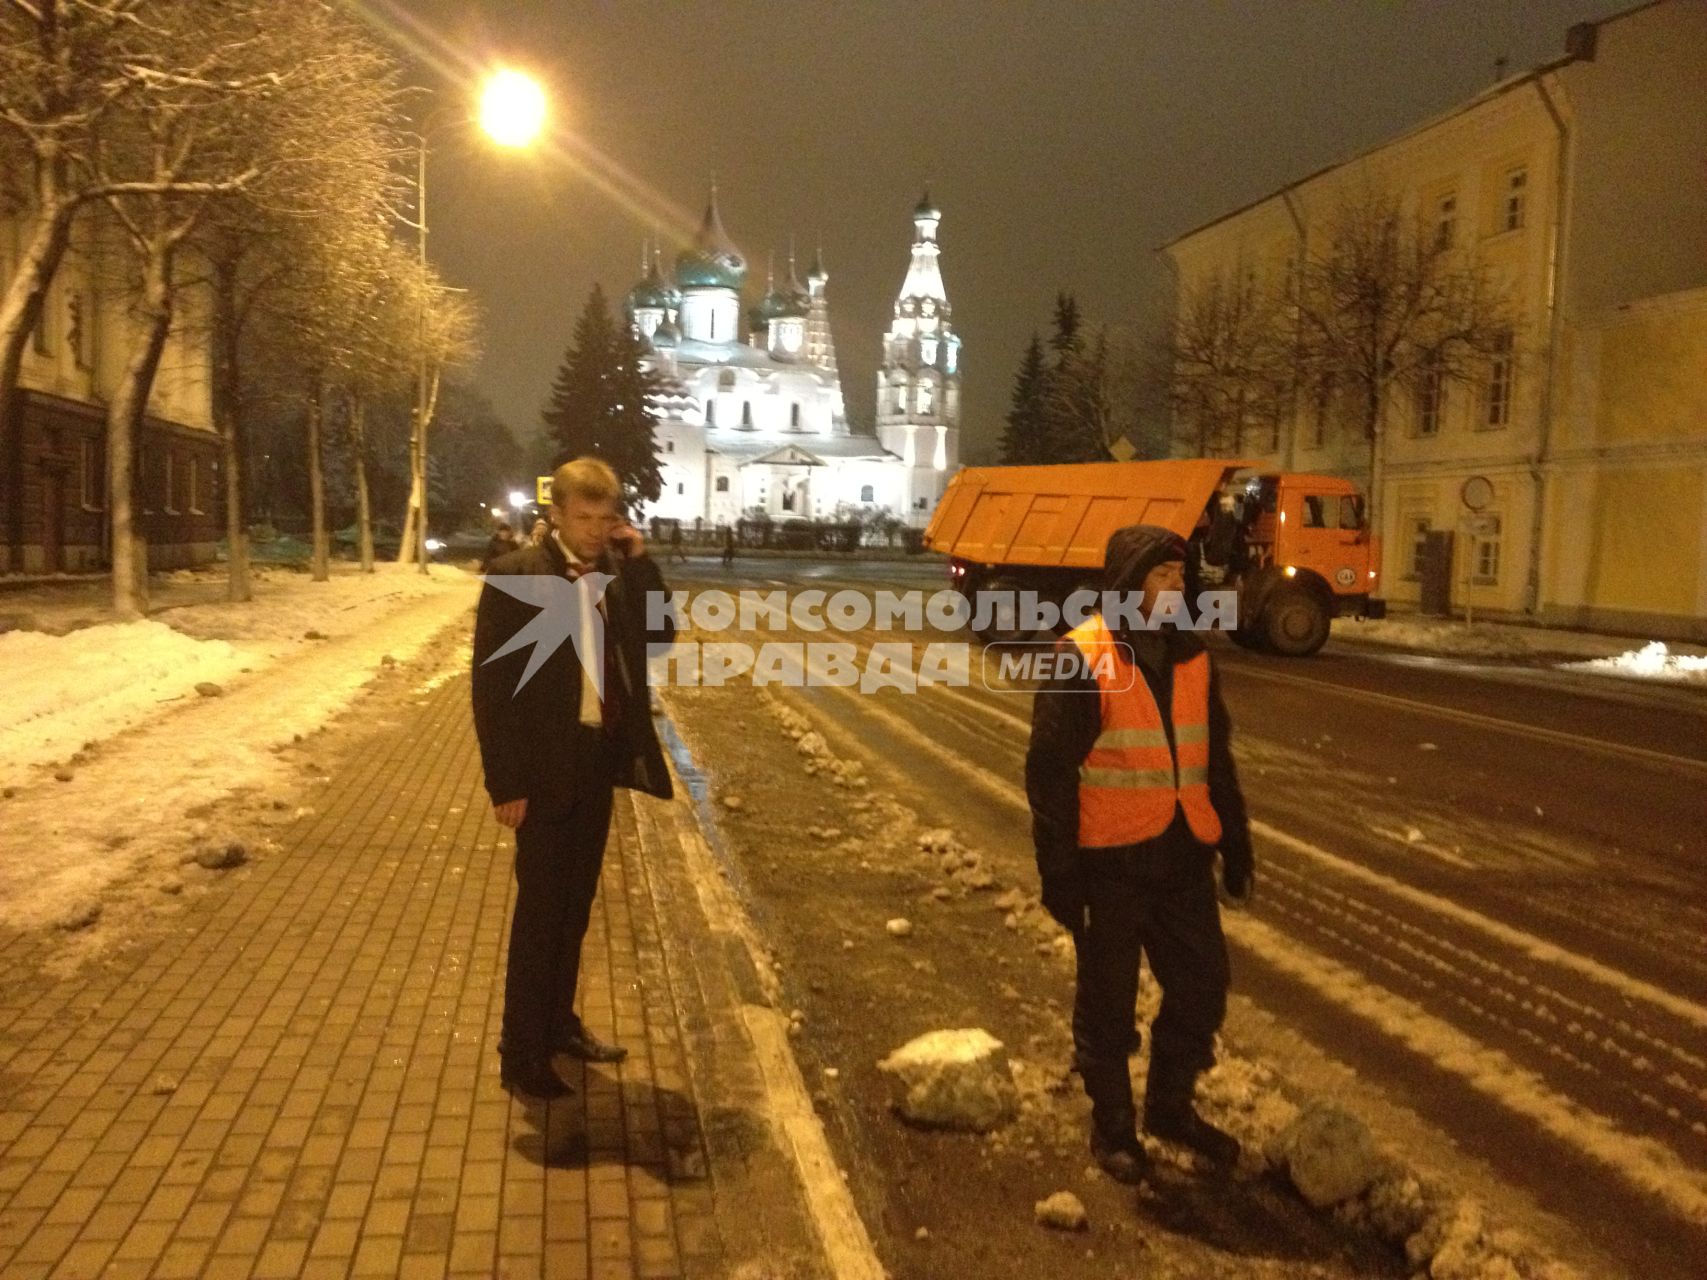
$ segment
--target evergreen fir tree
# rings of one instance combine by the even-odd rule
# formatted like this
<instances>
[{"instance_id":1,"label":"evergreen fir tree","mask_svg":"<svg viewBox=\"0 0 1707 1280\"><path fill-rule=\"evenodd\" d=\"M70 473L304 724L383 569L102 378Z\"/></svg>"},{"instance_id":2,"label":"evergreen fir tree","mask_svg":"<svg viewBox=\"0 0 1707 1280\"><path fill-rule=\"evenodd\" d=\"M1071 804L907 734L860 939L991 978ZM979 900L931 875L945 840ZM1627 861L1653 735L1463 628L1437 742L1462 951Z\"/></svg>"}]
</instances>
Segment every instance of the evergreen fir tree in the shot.
<instances>
[{"instance_id":1,"label":"evergreen fir tree","mask_svg":"<svg viewBox=\"0 0 1707 1280\"><path fill-rule=\"evenodd\" d=\"M596 455L615 469L628 500L656 500L662 488L654 431L662 385L656 373L642 365L643 346L627 326L614 320L602 289L595 284L575 328L572 341L555 378L551 395L542 417L555 447L553 467L580 456Z\"/></svg>"},{"instance_id":2,"label":"evergreen fir tree","mask_svg":"<svg viewBox=\"0 0 1707 1280\"><path fill-rule=\"evenodd\" d=\"M1024 465L1048 461L1045 436L1044 396L1046 373L1042 344L1034 332L1015 378L1012 400L1001 442L1001 460L1004 465Z\"/></svg>"}]
</instances>

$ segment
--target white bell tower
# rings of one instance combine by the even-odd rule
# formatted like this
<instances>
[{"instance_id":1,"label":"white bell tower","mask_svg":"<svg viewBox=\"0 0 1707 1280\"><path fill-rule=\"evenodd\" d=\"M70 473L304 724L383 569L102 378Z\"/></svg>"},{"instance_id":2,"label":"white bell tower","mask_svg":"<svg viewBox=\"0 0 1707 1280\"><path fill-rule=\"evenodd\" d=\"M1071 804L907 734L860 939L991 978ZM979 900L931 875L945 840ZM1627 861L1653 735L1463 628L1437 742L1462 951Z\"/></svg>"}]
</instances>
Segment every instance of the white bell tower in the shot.
<instances>
[{"instance_id":1,"label":"white bell tower","mask_svg":"<svg viewBox=\"0 0 1707 1280\"><path fill-rule=\"evenodd\" d=\"M926 524L949 479L958 466L958 438L960 411L960 342L951 325L951 312L940 268L937 231L942 215L927 192L913 212L915 234L910 264L894 308L894 317L885 339L877 389L876 424L882 446L900 456L906 469L902 516L917 527Z\"/></svg>"}]
</instances>

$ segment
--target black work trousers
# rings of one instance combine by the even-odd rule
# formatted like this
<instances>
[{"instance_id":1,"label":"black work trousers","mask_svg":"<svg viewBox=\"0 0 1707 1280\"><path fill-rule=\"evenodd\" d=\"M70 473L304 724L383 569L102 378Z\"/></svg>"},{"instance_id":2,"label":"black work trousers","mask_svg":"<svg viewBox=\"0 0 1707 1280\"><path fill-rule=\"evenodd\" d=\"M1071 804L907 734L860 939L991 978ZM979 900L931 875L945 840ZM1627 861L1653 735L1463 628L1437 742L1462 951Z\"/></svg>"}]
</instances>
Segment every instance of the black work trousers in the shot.
<instances>
[{"instance_id":1,"label":"black work trousers","mask_svg":"<svg viewBox=\"0 0 1707 1280\"><path fill-rule=\"evenodd\" d=\"M1172 828L1157 840L1126 848L1079 852L1088 909L1086 925L1075 934L1077 981L1073 1019L1075 1053L1098 1132L1113 1141L1132 1136L1136 1118L1127 1056L1136 1049L1134 1029L1141 957L1147 959L1163 995L1151 1032L1151 1061L1145 1107L1151 1114L1189 1104L1197 1075L1213 1063L1213 1039L1224 1018L1230 974L1213 877L1213 851L1197 842L1178 816Z\"/></svg>"},{"instance_id":2,"label":"black work trousers","mask_svg":"<svg viewBox=\"0 0 1707 1280\"><path fill-rule=\"evenodd\" d=\"M580 1027L574 1008L581 950L599 880L612 813L613 789L608 779L586 786L567 811L537 816L531 811L516 832L516 894L508 954L500 1053L518 1062L547 1057L553 1045Z\"/></svg>"}]
</instances>

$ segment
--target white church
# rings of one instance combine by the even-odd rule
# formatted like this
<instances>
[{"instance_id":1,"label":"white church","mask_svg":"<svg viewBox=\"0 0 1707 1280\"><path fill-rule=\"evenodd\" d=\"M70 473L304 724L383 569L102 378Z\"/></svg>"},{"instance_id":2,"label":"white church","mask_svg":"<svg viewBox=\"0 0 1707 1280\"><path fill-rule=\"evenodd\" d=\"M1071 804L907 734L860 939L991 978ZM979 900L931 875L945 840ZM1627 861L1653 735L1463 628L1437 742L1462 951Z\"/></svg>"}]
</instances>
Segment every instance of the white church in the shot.
<instances>
[{"instance_id":1,"label":"white church","mask_svg":"<svg viewBox=\"0 0 1707 1280\"><path fill-rule=\"evenodd\" d=\"M655 250L648 254L645 275L625 299L630 321L649 349L648 359L671 388L655 431L663 482L661 498L645 507L643 517L681 520L688 527L730 524L758 509L777 519L834 518L886 508L910 525L924 526L958 464L960 350L938 260L940 212L927 195L915 209L912 259L896 303L878 375L876 433L855 431L848 421L835 357L821 256L816 257L802 286L791 253L785 278L768 280L764 298L745 316L741 299L749 265L724 231L713 192L694 243L677 255L672 276L666 276Z\"/></svg>"}]
</instances>

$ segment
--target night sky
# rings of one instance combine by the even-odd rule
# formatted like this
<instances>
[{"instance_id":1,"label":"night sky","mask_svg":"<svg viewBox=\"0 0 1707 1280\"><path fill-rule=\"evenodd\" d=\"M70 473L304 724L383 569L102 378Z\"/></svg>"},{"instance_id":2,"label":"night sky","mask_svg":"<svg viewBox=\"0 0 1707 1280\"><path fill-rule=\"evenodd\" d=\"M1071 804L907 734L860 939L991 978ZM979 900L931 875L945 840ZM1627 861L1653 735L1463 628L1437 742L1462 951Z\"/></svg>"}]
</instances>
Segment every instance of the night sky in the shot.
<instances>
[{"instance_id":1,"label":"night sky","mask_svg":"<svg viewBox=\"0 0 1707 1280\"><path fill-rule=\"evenodd\" d=\"M524 66L549 82L554 108L552 144L525 155L497 153L469 132L439 135L429 180L432 259L452 284L470 288L484 311L485 353L474 376L519 437L529 438L576 316L595 280L618 301L638 276L642 239L657 230L671 246L692 233L715 175L725 225L751 261L751 302L762 292L767 251L782 257L793 234L803 275L815 243L823 247L837 352L854 429L869 429L878 346L908 261L911 210L926 184L942 209L943 270L964 350L964 450L976 455L999 435L1015 366L1032 329L1046 328L1056 291L1073 291L1090 319L1137 325L1156 314L1167 276L1152 250L1182 232L1404 129L1491 84L1500 55L1517 71L1561 55L1566 27L1631 7L1616 0L1085 0L1075 2L808 0L792 3L574 3L569 0L355 0L356 7L415 59L415 76L452 102L498 60Z\"/></svg>"}]
</instances>

